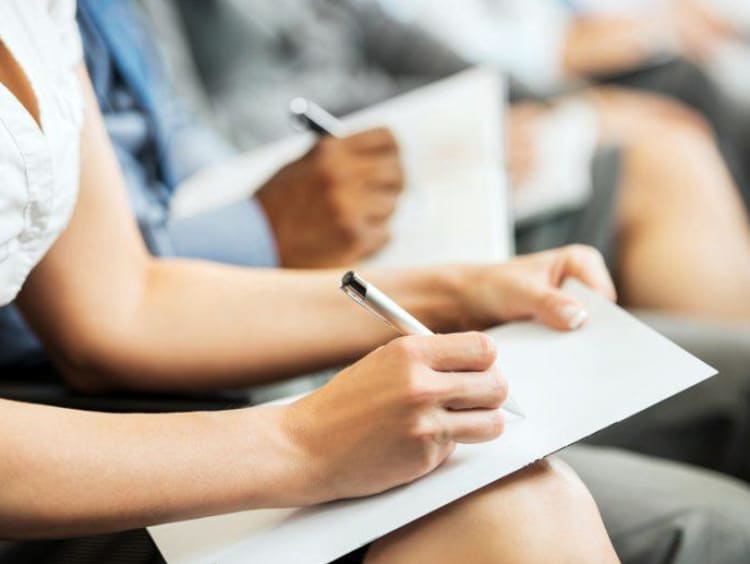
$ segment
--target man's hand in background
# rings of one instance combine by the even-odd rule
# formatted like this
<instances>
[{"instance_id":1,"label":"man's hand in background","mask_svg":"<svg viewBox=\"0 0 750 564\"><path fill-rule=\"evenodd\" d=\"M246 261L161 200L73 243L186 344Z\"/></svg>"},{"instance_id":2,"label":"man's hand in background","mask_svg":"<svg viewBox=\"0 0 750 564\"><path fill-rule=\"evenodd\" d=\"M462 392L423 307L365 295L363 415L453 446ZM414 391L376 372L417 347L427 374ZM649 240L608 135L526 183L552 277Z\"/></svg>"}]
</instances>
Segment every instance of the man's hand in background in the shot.
<instances>
[{"instance_id":1,"label":"man's hand in background","mask_svg":"<svg viewBox=\"0 0 750 564\"><path fill-rule=\"evenodd\" d=\"M378 128L343 138L323 137L305 156L283 168L260 189L257 196L266 213L275 235L281 266L297 268L313 268L349 265L378 251L390 238L389 221L396 208L398 197L403 188L404 177L397 144L393 134L386 129Z\"/></svg>"}]
</instances>

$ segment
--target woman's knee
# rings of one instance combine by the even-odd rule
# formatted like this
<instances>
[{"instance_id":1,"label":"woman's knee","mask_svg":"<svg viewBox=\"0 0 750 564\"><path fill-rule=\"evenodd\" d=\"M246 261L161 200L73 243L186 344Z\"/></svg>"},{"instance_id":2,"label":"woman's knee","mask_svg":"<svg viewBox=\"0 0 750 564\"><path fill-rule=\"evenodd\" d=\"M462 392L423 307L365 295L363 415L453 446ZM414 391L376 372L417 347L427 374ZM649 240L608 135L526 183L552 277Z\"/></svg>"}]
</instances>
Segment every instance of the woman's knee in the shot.
<instances>
[{"instance_id":1,"label":"woman's knee","mask_svg":"<svg viewBox=\"0 0 750 564\"><path fill-rule=\"evenodd\" d=\"M470 558L472 562L559 562L568 561L600 563L615 562L616 557L592 497L575 473L562 461L545 459L466 497L376 543L368 556L368 563L423 561L455 561L461 558Z\"/></svg>"},{"instance_id":2,"label":"woman's knee","mask_svg":"<svg viewBox=\"0 0 750 564\"><path fill-rule=\"evenodd\" d=\"M493 525L507 527L508 523L499 523L500 516L509 511L514 522L524 529L515 531L517 537L525 540L516 556L522 561L537 562L573 561L599 563L616 562L617 558L603 523L597 506L591 494L575 472L562 460L550 458L530 466L511 477L507 482L502 481L489 487L477 503L481 508L478 514L488 528Z\"/></svg>"},{"instance_id":3,"label":"woman's knee","mask_svg":"<svg viewBox=\"0 0 750 564\"><path fill-rule=\"evenodd\" d=\"M498 496L488 496L487 503L504 503L502 488L508 488L510 497L518 500L516 511L527 512L531 515L542 515L552 528L558 529L567 526L571 519L575 522L587 521L589 524L597 526L601 524L599 512L593 497L575 472L562 460L555 458L549 458L536 463L511 477L507 484L501 482L490 487L498 487ZM515 487L516 491L511 490Z\"/></svg>"},{"instance_id":4,"label":"woman's knee","mask_svg":"<svg viewBox=\"0 0 750 564\"><path fill-rule=\"evenodd\" d=\"M645 138L650 139L661 136L668 136L672 134L687 135L713 138L713 130L709 120L699 112L683 102L663 95L614 87L598 87L590 91L587 96L599 113L604 138L626 144L637 142Z\"/></svg>"}]
</instances>

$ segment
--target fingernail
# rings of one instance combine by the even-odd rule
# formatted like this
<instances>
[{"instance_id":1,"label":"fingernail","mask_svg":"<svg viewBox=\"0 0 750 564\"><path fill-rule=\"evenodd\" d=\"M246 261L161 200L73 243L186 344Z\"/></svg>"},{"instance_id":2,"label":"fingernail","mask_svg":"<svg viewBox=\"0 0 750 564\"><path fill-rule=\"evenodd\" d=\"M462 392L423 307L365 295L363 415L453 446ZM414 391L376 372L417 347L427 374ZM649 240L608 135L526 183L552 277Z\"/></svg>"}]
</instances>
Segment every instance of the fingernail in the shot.
<instances>
[{"instance_id":1,"label":"fingernail","mask_svg":"<svg viewBox=\"0 0 750 564\"><path fill-rule=\"evenodd\" d=\"M589 314L580 306L573 304L568 304L568 305L561 307L559 311L560 316L564 319L569 329L574 330L580 328L587 319Z\"/></svg>"}]
</instances>

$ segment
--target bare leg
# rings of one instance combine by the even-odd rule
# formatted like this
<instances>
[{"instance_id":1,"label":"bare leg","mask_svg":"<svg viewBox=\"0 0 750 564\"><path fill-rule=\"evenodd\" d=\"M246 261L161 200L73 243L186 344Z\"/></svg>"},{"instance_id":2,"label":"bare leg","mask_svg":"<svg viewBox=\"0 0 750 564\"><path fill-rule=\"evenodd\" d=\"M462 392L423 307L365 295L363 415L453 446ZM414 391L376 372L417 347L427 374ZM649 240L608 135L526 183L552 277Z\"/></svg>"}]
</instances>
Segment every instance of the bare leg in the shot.
<instances>
[{"instance_id":1,"label":"bare leg","mask_svg":"<svg viewBox=\"0 0 750 564\"><path fill-rule=\"evenodd\" d=\"M716 145L711 129L703 118L681 103L662 96L617 88L593 88L583 95L599 115L601 143L623 146L623 163L617 212L618 258L616 281L622 304L629 307L654 309L724 319L750 319L750 226L741 197ZM537 164L529 153L537 121L548 109L538 104L525 104L512 109L509 130L511 175L518 182Z\"/></svg>"},{"instance_id":2,"label":"bare leg","mask_svg":"<svg viewBox=\"0 0 750 564\"><path fill-rule=\"evenodd\" d=\"M619 211L621 246L618 268L619 287L623 303L628 306L653 308L723 318L750 319L750 230L742 202L711 136L698 128L676 126L656 131L634 142L625 151Z\"/></svg>"},{"instance_id":3,"label":"bare leg","mask_svg":"<svg viewBox=\"0 0 750 564\"><path fill-rule=\"evenodd\" d=\"M701 116L679 103L661 96L613 88L594 89L587 95L600 115L603 139L622 144L624 154L618 213L620 245L617 281L622 303L631 307L649 308L728 319L750 319L750 227L739 192L719 152L710 129Z\"/></svg>"},{"instance_id":4,"label":"bare leg","mask_svg":"<svg viewBox=\"0 0 750 564\"><path fill-rule=\"evenodd\" d=\"M604 564L618 562L593 499L573 471L558 460L536 464L448 506L376 542L367 555L366 564L458 563L487 564L512 563L567 562Z\"/></svg>"}]
</instances>

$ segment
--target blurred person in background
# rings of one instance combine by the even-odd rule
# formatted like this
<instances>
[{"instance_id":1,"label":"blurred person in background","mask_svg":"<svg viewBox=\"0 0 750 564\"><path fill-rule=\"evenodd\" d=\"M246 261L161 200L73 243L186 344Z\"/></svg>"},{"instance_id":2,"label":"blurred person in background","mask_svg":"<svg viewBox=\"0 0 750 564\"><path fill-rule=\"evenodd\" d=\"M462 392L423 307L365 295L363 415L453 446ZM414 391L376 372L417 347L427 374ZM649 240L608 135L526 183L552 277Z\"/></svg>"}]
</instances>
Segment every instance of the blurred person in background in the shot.
<instances>
[{"instance_id":1,"label":"blurred person in background","mask_svg":"<svg viewBox=\"0 0 750 564\"><path fill-rule=\"evenodd\" d=\"M403 22L410 22L445 42L471 62L497 64L526 90L536 96L546 97L565 91L577 90L589 83L613 83L658 92L679 99L704 115L717 131L722 150L748 201L747 185L750 178L750 166L746 157L750 149L750 10L747 3L728 0L471 0L467 2L449 1L436 5L426 0L403 1L379 0L387 12Z\"/></svg>"},{"instance_id":2,"label":"blurred person in background","mask_svg":"<svg viewBox=\"0 0 750 564\"><path fill-rule=\"evenodd\" d=\"M746 3L727 0L473 0L461 3L450 0L438 6L423 0L405 2L378 0L387 12L402 21L415 23L442 39L468 59L498 64L523 85L539 95L554 94L576 79L612 76L682 57L704 67L716 77L724 89L742 104L750 105L747 98L750 66L746 57L738 57L732 64L733 77L721 75L722 58L745 51L750 33L750 8ZM523 49L510 49L514 45L522 45Z\"/></svg>"},{"instance_id":3,"label":"blurred person in background","mask_svg":"<svg viewBox=\"0 0 750 564\"><path fill-rule=\"evenodd\" d=\"M698 113L675 101L656 95L609 88L600 88L542 103L527 103L510 110L510 171L520 218L517 243L519 252L530 252L573 242L595 245L607 259L624 305L720 318L750 319L750 228L737 189L717 148L710 126ZM193 60L206 91L212 115L232 141L246 149L288 134L287 101L297 95L308 97L339 114L366 106L420 84L449 75L471 64L446 42L421 30L416 20L407 22L391 16L374 0L330 2L319 0L283 3L260 0L172 0L182 16L189 50L184 59ZM171 51L187 49L178 32ZM523 204L530 199L543 202L541 211ZM539 197L526 197L540 189L552 204ZM160 18L160 30L173 18ZM568 193L571 201L556 201Z\"/></svg>"}]
</instances>

